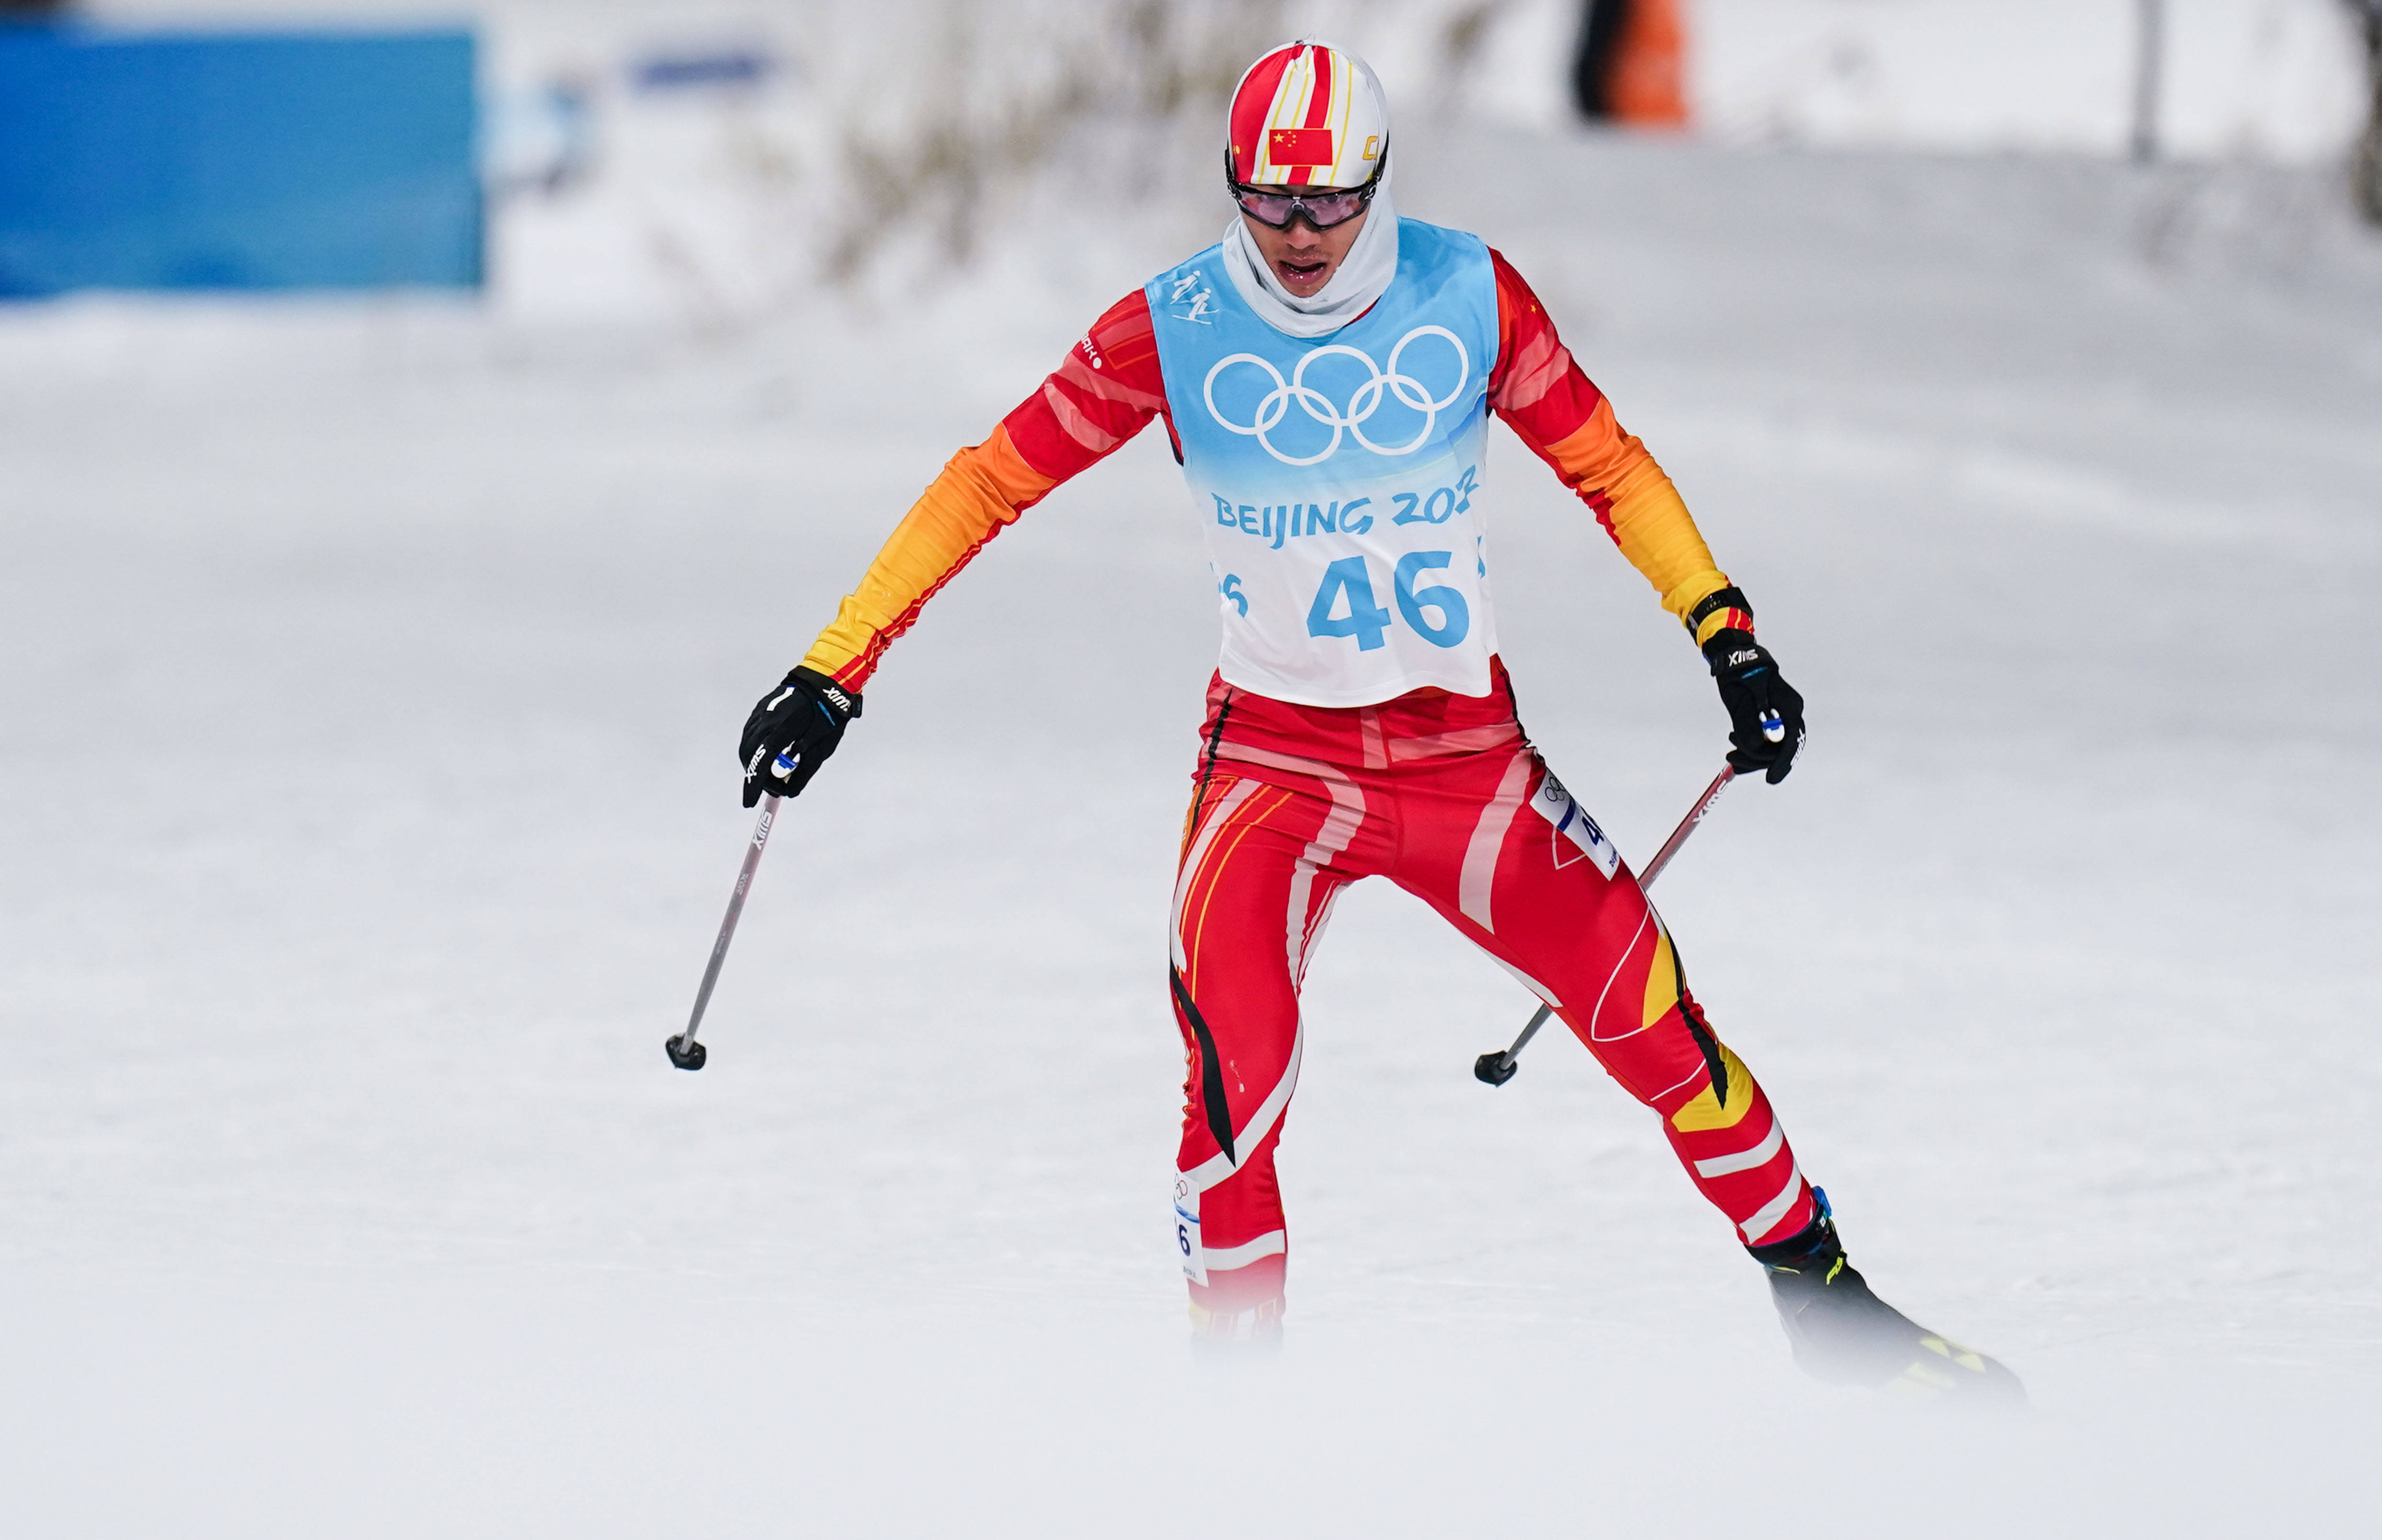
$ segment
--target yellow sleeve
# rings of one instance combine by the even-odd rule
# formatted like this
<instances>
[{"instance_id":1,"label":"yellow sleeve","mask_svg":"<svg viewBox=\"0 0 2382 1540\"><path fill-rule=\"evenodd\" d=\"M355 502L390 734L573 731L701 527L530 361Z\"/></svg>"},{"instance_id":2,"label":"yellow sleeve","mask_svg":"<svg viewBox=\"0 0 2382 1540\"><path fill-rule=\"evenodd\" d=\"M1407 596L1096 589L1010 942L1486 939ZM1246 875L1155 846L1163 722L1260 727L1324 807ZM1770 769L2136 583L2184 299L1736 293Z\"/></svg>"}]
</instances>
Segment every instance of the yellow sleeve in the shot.
<instances>
[{"instance_id":1,"label":"yellow sleeve","mask_svg":"<svg viewBox=\"0 0 2382 1540\"><path fill-rule=\"evenodd\" d=\"M1728 585L1672 482L1639 438L1624 434L1608 401L1601 400L1587 422L1574 433L1541 451L1562 476L1591 507L1624 555L1657 591L1664 608L1682 619L1705 598ZM1706 617L1695 637L1699 644L1736 617L1750 626L1739 611L1724 608Z\"/></svg>"},{"instance_id":2,"label":"yellow sleeve","mask_svg":"<svg viewBox=\"0 0 2382 1540\"><path fill-rule=\"evenodd\" d=\"M850 690L859 691L888 646L915 621L926 602L965 566L983 546L1056 483L1024 461L1002 427L979 446L960 450L913 506L802 662Z\"/></svg>"}]
</instances>

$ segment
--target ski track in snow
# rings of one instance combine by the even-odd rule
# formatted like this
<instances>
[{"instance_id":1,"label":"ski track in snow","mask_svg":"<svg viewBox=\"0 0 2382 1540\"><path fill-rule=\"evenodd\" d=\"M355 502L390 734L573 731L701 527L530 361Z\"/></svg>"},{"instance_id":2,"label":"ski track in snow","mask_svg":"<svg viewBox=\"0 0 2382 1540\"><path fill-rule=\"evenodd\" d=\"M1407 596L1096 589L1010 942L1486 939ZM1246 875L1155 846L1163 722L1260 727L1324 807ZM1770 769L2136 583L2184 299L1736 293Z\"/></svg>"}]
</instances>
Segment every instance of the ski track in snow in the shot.
<instances>
[{"instance_id":1,"label":"ski track in snow","mask_svg":"<svg viewBox=\"0 0 2382 1540\"><path fill-rule=\"evenodd\" d=\"M2204 221L2190 184L2081 162L1736 153L1674 145L1460 135L1401 165L1406 207L1483 231L1531 277L1585 365L1671 471L1811 709L1811 752L1785 787L1732 789L1657 894L1716 1027L1760 1071L1880 1292L2024 1375L2040 1415L2023 1427L1954 1426L1809 1387L1789 1367L1758 1276L1677 1172L1653 1122L1558 1035L1493 1094L1468 1073L1529 1012L1513 982L1393 888L1353 890L1309 975L1309 1049L1282 1159L1295 1235L1290 1351L1271 1372L1194 1373L1163 1220L1183 1068L1161 980L1165 901L1214 635L1196 531L1157 432L1026 515L895 646L838 759L780 824L708 1021L706 1073L666 1067L751 822L733 803L732 735L953 446L979 438L1109 300L1181 254L1168 228L1017 232L903 317L854 322L816 296L727 336L437 301L68 302L0 313L0 1298L8 1303L0 1519L13 1534L1475 1533L1725 1534L1817 1504L1837 1534L2248 1534L2339 1519L2376 1424L2376 907L2382 830L2364 778L2382 744L2358 636L2382 571L2382 245L2319 218L2290 239ZM1583 511L1500 432L1492 571L1526 722L1564 779L1641 860L1716 764L1725 723L1699 661Z\"/></svg>"}]
</instances>

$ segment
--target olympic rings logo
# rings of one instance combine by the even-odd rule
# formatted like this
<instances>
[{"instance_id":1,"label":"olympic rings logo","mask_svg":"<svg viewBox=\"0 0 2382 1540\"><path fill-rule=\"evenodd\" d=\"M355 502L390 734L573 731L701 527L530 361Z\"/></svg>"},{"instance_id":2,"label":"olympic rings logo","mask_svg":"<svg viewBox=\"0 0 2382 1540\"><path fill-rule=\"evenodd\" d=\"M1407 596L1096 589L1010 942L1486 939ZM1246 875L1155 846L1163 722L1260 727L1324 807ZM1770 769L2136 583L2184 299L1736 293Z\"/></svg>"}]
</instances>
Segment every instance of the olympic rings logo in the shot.
<instances>
[{"instance_id":1,"label":"olympic rings logo","mask_svg":"<svg viewBox=\"0 0 2382 1540\"><path fill-rule=\"evenodd\" d=\"M1232 434L1255 437L1276 460L1294 466L1315 465L1336 453L1344 434L1376 454L1392 457L1413 454L1430 438L1438 413L1455 403L1469 378L1469 357L1460 338L1444 327L1427 324L1407 332L1392 349L1385 371L1360 348L1342 344L1326 345L1304 354L1287 381L1274 364L1254 353L1236 353L1221 360L1208 372L1202 396L1214 421ZM1424 336L1443 338L1455 349L1459 378L1444 397L1434 398L1426 385L1400 370L1404 348ZM1259 402L1250 423L1244 424L1226 420L1212 397L1218 377L1238 363L1255 366L1271 379L1274 387ZM1319 361L1338 354L1361 361L1369 377L1357 387L1344 411L1320 391L1304 383L1308 369ZM1331 428L1331 439L1320 452L1306 456L1288 455L1271 442L1269 434L1282 423L1294 400L1311 421ZM1383 446L1367 437L1363 426L1380 409L1388 396L1424 416L1423 423L1410 442Z\"/></svg>"}]
</instances>

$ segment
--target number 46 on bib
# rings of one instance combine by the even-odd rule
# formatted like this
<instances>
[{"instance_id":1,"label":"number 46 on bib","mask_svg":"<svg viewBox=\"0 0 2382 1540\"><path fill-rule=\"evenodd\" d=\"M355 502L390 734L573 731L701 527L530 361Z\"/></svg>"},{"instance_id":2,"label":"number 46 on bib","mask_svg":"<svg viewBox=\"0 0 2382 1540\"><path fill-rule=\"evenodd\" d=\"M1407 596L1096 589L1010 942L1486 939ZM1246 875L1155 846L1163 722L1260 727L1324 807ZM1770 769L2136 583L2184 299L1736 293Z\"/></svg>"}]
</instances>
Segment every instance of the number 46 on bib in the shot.
<instances>
[{"instance_id":1,"label":"number 46 on bib","mask_svg":"<svg viewBox=\"0 0 2382 1540\"><path fill-rule=\"evenodd\" d=\"M1381 648L1394 619L1392 612L1379 605L1367 557L1354 555L1330 563L1306 617L1309 636L1356 639L1361 652ZM1399 557L1392 575L1392 593L1397 616L1428 642L1445 649L1459 645L1470 632L1470 608L1462 593L1444 585L1413 586L1420 574L1452 565L1453 552L1415 551ZM1436 623L1426 612L1438 611ZM1332 613L1344 606L1344 615Z\"/></svg>"}]
</instances>

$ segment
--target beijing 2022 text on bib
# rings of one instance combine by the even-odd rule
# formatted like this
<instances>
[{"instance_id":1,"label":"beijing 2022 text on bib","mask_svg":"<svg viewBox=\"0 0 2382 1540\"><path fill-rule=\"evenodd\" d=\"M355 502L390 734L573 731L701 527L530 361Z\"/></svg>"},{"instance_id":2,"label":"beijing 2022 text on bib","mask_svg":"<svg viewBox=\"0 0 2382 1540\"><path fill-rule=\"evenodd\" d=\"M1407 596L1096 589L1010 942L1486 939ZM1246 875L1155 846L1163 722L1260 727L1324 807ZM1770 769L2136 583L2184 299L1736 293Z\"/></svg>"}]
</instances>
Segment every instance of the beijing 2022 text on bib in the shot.
<instances>
[{"instance_id":1,"label":"beijing 2022 text on bib","mask_svg":"<svg viewBox=\"0 0 2382 1540\"><path fill-rule=\"evenodd\" d=\"M1237 295L1214 247L1150 282L1146 290L1186 477L1206 532L1224 632L1218 671L1227 683L1294 703L1337 707L1376 703L1425 686L1478 697L1489 691L1495 642L1487 566L1482 476L1488 388L1498 340L1496 284L1486 246L1476 237L1408 219L1400 221L1397 273L1380 301L1358 320L1322 338L1293 338L1266 324Z\"/></svg>"}]
</instances>

